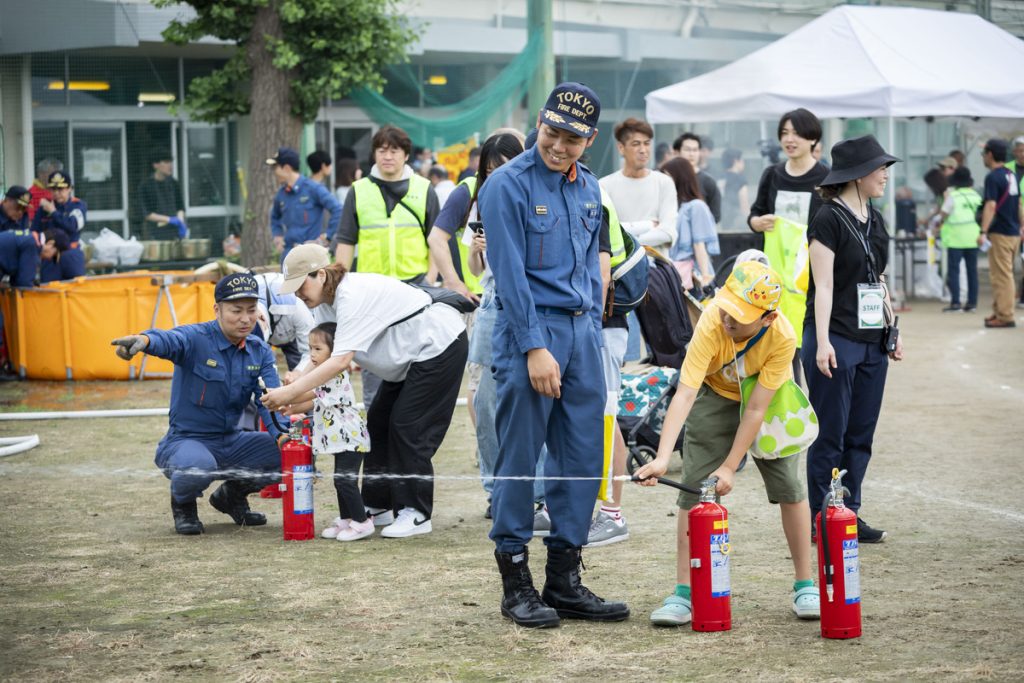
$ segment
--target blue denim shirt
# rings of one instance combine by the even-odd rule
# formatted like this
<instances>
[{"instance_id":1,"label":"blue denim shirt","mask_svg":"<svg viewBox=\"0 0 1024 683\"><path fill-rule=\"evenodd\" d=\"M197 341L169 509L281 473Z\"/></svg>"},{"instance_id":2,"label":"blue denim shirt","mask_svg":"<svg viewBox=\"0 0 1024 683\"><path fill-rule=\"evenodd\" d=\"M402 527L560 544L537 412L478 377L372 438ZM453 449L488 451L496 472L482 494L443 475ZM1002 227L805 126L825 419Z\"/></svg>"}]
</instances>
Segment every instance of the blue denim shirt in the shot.
<instances>
[{"instance_id":1,"label":"blue denim shirt","mask_svg":"<svg viewBox=\"0 0 1024 683\"><path fill-rule=\"evenodd\" d=\"M178 435L220 436L236 432L242 410L259 394L258 378L262 376L268 389L280 386L274 357L269 345L250 334L241 348L231 343L223 334L218 321L181 326L168 330L149 329L144 332L150 340L144 352L173 362L175 366L172 382L169 418L170 431ZM275 439L280 433L274 425L266 408L257 402L259 414Z\"/></svg>"},{"instance_id":2,"label":"blue denim shirt","mask_svg":"<svg viewBox=\"0 0 1024 683\"><path fill-rule=\"evenodd\" d=\"M677 239L670 251L670 257L674 261L694 260L694 243L704 243L709 255L713 256L721 254L714 218L710 209L704 201L698 199L680 204L677 219Z\"/></svg>"},{"instance_id":3,"label":"blue denim shirt","mask_svg":"<svg viewBox=\"0 0 1024 683\"><path fill-rule=\"evenodd\" d=\"M275 196L270 215L270 226L274 237L284 236L286 247L290 248L301 243L317 240L323 232L323 213L326 209L330 214L326 231L328 241L333 238L341 219L341 206L336 197L323 185L300 175L293 186L282 186Z\"/></svg>"},{"instance_id":4,"label":"blue denim shirt","mask_svg":"<svg viewBox=\"0 0 1024 683\"><path fill-rule=\"evenodd\" d=\"M69 243L74 244L80 240L80 232L84 227L86 222L87 206L84 201L72 196L65 204L55 204L55 211L50 215L40 207L36 211L31 228L33 232L40 233L50 229L61 229L68 237Z\"/></svg>"},{"instance_id":5,"label":"blue denim shirt","mask_svg":"<svg viewBox=\"0 0 1024 683\"><path fill-rule=\"evenodd\" d=\"M598 255L602 216L600 190L597 179L588 169L577 163L574 178L547 168L535 146L494 171L481 188L479 198L480 213L488 241L487 257L496 282L497 300L507 319L519 350L524 353L532 349L547 347L535 308L544 307L584 311L589 314L600 339L602 287Z\"/></svg>"}]
</instances>

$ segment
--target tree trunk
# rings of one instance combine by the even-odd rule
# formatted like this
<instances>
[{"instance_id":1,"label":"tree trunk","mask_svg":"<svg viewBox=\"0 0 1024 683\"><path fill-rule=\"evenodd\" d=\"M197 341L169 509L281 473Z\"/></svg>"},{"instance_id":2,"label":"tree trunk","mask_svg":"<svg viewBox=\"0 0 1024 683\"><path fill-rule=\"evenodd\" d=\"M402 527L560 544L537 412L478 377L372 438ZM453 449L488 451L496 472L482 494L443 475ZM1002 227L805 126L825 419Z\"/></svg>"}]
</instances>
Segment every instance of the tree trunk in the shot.
<instances>
[{"instance_id":1,"label":"tree trunk","mask_svg":"<svg viewBox=\"0 0 1024 683\"><path fill-rule=\"evenodd\" d=\"M282 39L283 33L276 2L272 0L267 7L258 9L246 49L246 55L251 71L251 145L247 179L248 196L244 214L241 257L243 265L251 267L269 263L273 248L269 223L269 215L273 198L278 186L271 167L266 164L266 159L273 157L280 145L298 148L302 127L302 121L291 114L290 97L290 79L293 73L276 68L264 36Z\"/></svg>"}]
</instances>

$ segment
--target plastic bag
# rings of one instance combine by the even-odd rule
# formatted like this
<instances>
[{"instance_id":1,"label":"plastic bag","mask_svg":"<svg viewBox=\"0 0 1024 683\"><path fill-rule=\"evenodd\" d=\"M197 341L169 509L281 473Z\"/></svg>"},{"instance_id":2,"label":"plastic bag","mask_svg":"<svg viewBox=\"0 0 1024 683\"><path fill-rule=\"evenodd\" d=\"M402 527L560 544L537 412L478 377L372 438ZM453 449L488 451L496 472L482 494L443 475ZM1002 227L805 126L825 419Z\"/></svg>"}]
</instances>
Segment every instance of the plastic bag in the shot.
<instances>
[{"instance_id":1,"label":"plastic bag","mask_svg":"<svg viewBox=\"0 0 1024 683\"><path fill-rule=\"evenodd\" d=\"M122 244L118 248L119 261L120 265L133 266L139 263L144 250L144 245L133 236L128 240L122 240Z\"/></svg>"},{"instance_id":2,"label":"plastic bag","mask_svg":"<svg viewBox=\"0 0 1024 683\"><path fill-rule=\"evenodd\" d=\"M120 248L126 241L120 236L108 228L103 228L100 233L92 242L94 249L94 260L100 262L115 264L119 263L120 252Z\"/></svg>"}]
</instances>

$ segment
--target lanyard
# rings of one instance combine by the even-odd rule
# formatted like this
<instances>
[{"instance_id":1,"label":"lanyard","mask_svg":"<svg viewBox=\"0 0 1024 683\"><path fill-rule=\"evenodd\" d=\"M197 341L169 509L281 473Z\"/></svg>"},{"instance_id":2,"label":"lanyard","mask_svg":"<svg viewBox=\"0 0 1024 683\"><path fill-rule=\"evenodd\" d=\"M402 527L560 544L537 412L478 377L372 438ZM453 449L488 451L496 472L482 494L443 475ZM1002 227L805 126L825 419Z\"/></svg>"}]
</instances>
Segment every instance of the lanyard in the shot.
<instances>
[{"instance_id":1,"label":"lanyard","mask_svg":"<svg viewBox=\"0 0 1024 683\"><path fill-rule=\"evenodd\" d=\"M837 207L833 206L833 211L839 216L845 227L849 230L863 250L865 254L869 280L873 283L879 282L877 263L874 254L871 249L869 242L872 225L872 217L873 211L869 203L868 210L867 227L864 235L856 228L845 212ZM852 210L842 199L838 200L847 211L852 215Z\"/></svg>"},{"instance_id":2,"label":"lanyard","mask_svg":"<svg viewBox=\"0 0 1024 683\"><path fill-rule=\"evenodd\" d=\"M721 367L723 369L736 362L741 358L757 344L767 331L769 327L762 327L755 336L750 339L743 349L738 352L734 352L734 358Z\"/></svg>"}]
</instances>

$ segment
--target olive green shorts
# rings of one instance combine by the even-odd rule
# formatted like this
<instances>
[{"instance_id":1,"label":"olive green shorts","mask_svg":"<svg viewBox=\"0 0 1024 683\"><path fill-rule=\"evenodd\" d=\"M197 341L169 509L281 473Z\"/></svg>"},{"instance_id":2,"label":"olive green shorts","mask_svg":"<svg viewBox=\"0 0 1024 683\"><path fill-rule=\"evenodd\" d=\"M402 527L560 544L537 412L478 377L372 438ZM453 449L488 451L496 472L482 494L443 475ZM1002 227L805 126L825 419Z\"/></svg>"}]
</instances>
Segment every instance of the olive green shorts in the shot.
<instances>
[{"instance_id":1,"label":"olive green shorts","mask_svg":"<svg viewBox=\"0 0 1024 683\"><path fill-rule=\"evenodd\" d=\"M740 422L739 403L719 395L705 384L698 391L697 397L686 422L682 453L683 467L682 484L698 489L702 481L723 464L731 449ZM806 499L806 489L799 477L800 453L785 458L770 460L751 458L756 464L763 480L769 503L795 503ZM678 507L688 510L700 500L697 495L681 491L678 497Z\"/></svg>"}]
</instances>

